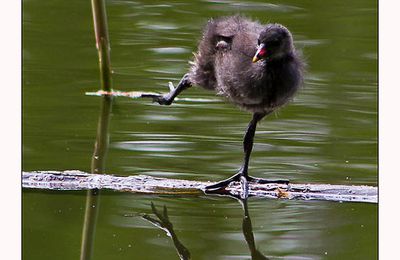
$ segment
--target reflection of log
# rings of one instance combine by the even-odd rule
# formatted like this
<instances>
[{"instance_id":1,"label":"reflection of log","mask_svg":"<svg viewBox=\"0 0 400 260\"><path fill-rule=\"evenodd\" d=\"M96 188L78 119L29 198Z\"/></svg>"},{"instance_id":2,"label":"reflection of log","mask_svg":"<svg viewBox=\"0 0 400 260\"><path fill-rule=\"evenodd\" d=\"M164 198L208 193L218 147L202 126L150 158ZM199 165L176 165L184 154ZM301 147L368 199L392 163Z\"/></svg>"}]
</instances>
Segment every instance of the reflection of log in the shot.
<instances>
[{"instance_id":1,"label":"reflection of log","mask_svg":"<svg viewBox=\"0 0 400 260\"><path fill-rule=\"evenodd\" d=\"M107 189L140 193L165 194L198 194L204 191L205 186L210 185L210 182L205 182L173 179L159 178L143 175L130 176L124 177L109 175L90 174L75 170L70 171L45 171L23 172L22 177L22 185L26 188L52 189L59 190L66 190ZM282 184L249 184L249 196L272 198L311 200L352 201L377 203L377 187L365 186L352 186L340 185L318 184L290 184L289 186ZM220 193L225 194L239 195L240 191L240 183L231 185L226 191Z\"/></svg>"}]
</instances>

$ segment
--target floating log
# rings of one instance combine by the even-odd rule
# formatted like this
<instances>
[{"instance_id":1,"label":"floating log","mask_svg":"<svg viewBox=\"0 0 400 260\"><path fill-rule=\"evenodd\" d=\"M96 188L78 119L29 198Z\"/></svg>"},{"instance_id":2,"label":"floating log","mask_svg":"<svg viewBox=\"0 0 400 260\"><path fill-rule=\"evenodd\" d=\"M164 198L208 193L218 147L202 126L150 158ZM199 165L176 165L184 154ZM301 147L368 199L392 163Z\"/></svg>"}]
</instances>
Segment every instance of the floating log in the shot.
<instances>
[{"instance_id":1,"label":"floating log","mask_svg":"<svg viewBox=\"0 0 400 260\"><path fill-rule=\"evenodd\" d=\"M183 180L160 178L144 175L126 176L127 177L101 174L91 174L76 170L68 171L45 171L23 172L22 179L23 187L28 188L48 189L57 190L73 190L106 189L121 191L139 193L164 194L200 194L205 191L205 187L214 183L206 182ZM289 199L347 201L368 202L377 203L377 188L369 186L354 186L340 185L318 184L292 184L288 185L282 184L249 184L249 195L259 197ZM213 194L228 194L236 196L240 195L241 188L239 183L234 183L224 190Z\"/></svg>"},{"instance_id":2,"label":"floating log","mask_svg":"<svg viewBox=\"0 0 400 260\"><path fill-rule=\"evenodd\" d=\"M126 176L118 176L103 174L91 174L76 170L68 170L66 171L35 171L22 173L22 187L27 188L58 190L75 190L106 189L125 192L159 194L193 194L193 195L205 193L205 187L214 183L208 182L161 178L144 175ZM290 183L289 185L283 184L257 184L249 183L249 196L262 198L281 199L316 200L323 200L343 202L347 201L352 202L360 202L377 203L378 197L377 187L369 186L357 186L321 184L302 184ZM240 183L233 183L225 189L212 194L240 196L241 188Z\"/></svg>"}]
</instances>

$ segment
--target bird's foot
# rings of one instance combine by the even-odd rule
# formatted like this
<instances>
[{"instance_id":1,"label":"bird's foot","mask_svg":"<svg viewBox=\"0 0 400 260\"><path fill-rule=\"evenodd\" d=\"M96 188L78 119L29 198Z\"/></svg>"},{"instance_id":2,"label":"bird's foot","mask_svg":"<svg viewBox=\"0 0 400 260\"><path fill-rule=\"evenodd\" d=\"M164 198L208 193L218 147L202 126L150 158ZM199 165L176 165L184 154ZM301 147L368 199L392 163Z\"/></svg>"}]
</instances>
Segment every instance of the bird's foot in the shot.
<instances>
[{"instance_id":1,"label":"bird's foot","mask_svg":"<svg viewBox=\"0 0 400 260\"><path fill-rule=\"evenodd\" d=\"M156 95L151 98L153 98L153 102L156 102L161 105L171 105L172 103L172 99L170 97L169 93L168 93L164 95Z\"/></svg>"},{"instance_id":2,"label":"bird's foot","mask_svg":"<svg viewBox=\"0 0 400 260\"><path fill-rule=\"evenodd\" d=\"M246 175L242 175L244 174L240 172L227 179L205 187L205 192L208 193L215 193L225 189L226 188L232 183L235 182L240 182L241 188L240 198L242 199L246 199L248 198L249 190L249 183L264 184L284 184L288 185L289 184L289 180L285 180L279 179L273 180L269 179L257 178Z\"/></svg>"},{"instance_id":3,"label":"bird's foot","mask_svg":"<svg viewBox=\"0 0 400 260\"><path fill-rule=\"evenodd\" d=\"M152 94L154 93L149 94L145 94L141 95L141 97L148 98L152 98L154 103L155 102L156 102L161 105L171 105L177 95L185 89L191 86L191 83L189 79L189 74L185 74L180 81L177 86L176 88L171 81L168 84L169 89L169 93L163 94Z\"/></svg>"},{"instance_id":4,"label":"bird's foot","mask_svg":"<svg viewBox=\"0 0 400 260\"><path fill-rule=\"evenodd\" d=\"M142 94L141 97L144 98L152 98L153 102L156 102L161 105L171 105L174 99L173 97L172 99L173 92L175 91L175 87L174 87L172 82L169 82L168 84L170 92L165 94L155 94L151 93Z\"/></svg>"},{"instance_id":5,"label":"bird's foot","mask_svg":"<svg viewBox=\"0 0 400 260\"><path fill-rule=\"evenodd\" d=\"M240 181L241 175L240 171L239 173L236 174L227 179L223 180L211 185L206 186L205 189L207 191L215 191L219 190L224 189L231 183Z\"/></svg>"},{"instance_id":6,"label":"bird's foot","mask_svg":"<svg viewBox=\"0 0 400 260\"><path fill-rule=\"evenodd\" d=\"M248 175L247 180L250 182L260 184L285 184L287 185L291 182L289 180L285 179L271 179L257 178L249 176Z\"/></svg>"}]
</instances>

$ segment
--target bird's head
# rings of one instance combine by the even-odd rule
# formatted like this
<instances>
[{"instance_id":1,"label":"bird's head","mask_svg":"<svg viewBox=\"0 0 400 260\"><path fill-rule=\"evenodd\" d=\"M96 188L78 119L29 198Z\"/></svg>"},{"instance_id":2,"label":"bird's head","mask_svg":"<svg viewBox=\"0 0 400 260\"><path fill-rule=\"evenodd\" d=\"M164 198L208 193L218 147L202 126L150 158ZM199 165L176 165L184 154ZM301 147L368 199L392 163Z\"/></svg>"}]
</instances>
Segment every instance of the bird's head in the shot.
<instances>
[{"instance_id":1,"label":"bird's head","mask_svg":"<svg viewBox=\"0 0 400 260\"><path fill-rule=\"evenodd\" d=\"M258 41L257 50L254 56L252 61L256 62L260 60L271 60L283 57L292 52L293 48L293 43L292 36L288 29L282 25L278 24L268 24L261 32L259 36Z\"/></svg>"}]
</instances>

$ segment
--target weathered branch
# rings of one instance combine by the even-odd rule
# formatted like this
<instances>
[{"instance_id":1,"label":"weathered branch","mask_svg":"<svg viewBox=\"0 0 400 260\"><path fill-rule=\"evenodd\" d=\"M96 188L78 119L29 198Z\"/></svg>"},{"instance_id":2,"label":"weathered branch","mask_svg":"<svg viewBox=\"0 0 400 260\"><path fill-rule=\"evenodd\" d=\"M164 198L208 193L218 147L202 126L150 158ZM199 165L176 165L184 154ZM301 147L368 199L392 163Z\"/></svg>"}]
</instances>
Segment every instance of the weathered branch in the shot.
<instances>
[{"instance_id":1,"label":"weathered branch","mask_svg":"<svg viewBox=\"0 0 400 260\"><path fill-rule=\"evenodd\" d=\"M206 186L213 183L207 182L183 180L159 178L143 175L139 175L123 177L103 174L90 174L76 170L70 171L45 171L23 172L22 177L22 184L24 188L37 188L42 189L65 190L108 189L120 191L139 193L166 194L200 194L204 192ZM289 185L279 184L249 184L249 196L254 196L264 198L271 198L310 200L347 201L377 203L378 196L377 191L377 187L367 186L354 186L340 185L318 184L295 184L293 183ZM234 183L225 190L215 194L227 194L236 196L240 194L241 187L239 183Z\"/></svg>"}]
</instances>

